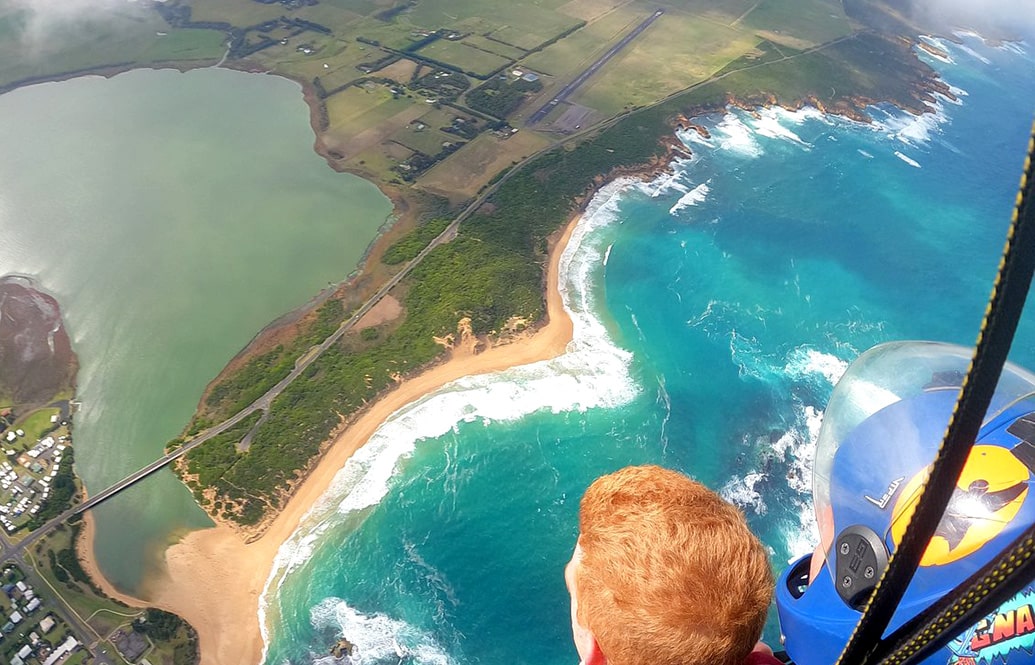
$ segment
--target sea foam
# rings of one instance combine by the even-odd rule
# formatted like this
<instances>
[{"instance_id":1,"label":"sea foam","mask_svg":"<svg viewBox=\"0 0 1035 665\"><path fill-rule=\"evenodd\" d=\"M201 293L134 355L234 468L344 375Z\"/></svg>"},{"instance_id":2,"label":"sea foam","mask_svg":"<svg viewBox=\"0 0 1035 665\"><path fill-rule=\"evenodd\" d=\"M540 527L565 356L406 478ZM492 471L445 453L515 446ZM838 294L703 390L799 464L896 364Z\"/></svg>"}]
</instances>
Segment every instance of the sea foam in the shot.
<instances>
[{"instance_id":1,"label":"sea foam","mask_svg":"<svg viewBox=\"0 0 1035 665\"><path fill-rule=\"evenodd\" d=\"M689 207L694 206L706 200L709 190L708 183L703 183L698 185L691 190L686 192L669 210L669 214L675 215L682 210Z\"/></svg>"},{"instance_id":2,"label":"sea foam","mask_svg":"<svg viewBox=\"0 0 1035 665\"><path fill-rule=\"evenodd\" d=\"M907 164L915 168L922 168L920 164L915 160L900 152L901 151L894 151L895 156Z\"/></svg>"},{"instance_id":3,"label":"sea foam","mask_svg":"<svg viewBox=\"0 0 1035 665\"><path fill-rule=\"evenodd\" d=\"M412 662L424 665L448 665L453 662L444 648L430 635L402 621L397 620L380 613L366 614L358 611L339 598L331 597L324 600L310 610L310 621L316 629L334 629L353 644L353 653L345 658L337 659L330 655L314 659L315 665L330 665L345 662L351 665L384 665L402 662Z\"/></svg>"},{"instance_id":4,"label":"sea foam","mask_svg":"<svg viewBox=\"0 0 1035 665\"><path fill-rule=\"evenodd\" d=\"M512 421L538 411L549 410L555 413L594 408L614 408L629 402L641 391L628 372L632 354L614 345L606 329L593 312L599 307L592 286L609 244L601 231L616 221L623 192L638 185L634 179L619 179L600 189L577 224L560 259L559 288L565 308L573 322L573 338L564 354L556 358L513 368L498 373L461 378L395 412L347 462L335 476L329 488L302 519L299 527L279 549L262 595L259 616L265 647L269 647L268 621L276 612L277 592L287 577L309 561L323 534L343 524L356 525L388 494L400 460L411 455L419 441L444 435L462 421Z\"/></svg>"}]
</instances>

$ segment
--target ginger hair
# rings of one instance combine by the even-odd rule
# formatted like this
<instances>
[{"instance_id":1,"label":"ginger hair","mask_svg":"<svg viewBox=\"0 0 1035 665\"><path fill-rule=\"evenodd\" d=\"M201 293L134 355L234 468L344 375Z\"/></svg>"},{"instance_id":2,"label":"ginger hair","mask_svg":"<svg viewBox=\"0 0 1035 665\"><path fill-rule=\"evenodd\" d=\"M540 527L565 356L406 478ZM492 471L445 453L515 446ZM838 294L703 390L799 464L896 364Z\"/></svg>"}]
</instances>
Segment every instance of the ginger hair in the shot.
<instances>
[{"instance_id":1,"label":"ginger hair","mask_svg":"<svg viewBox=\"0 0 1035 665\"><path fill-rule=\"evenodd\" d=\"M654 466L629 467L597 479L582 498L579 516L581 557L575 571L578 622L590 630L610 665L741 665L759 639L773 592L773 579L765 549L750 531L741 512L707 488L677 472Z\"/></svg>"}]
</instances>

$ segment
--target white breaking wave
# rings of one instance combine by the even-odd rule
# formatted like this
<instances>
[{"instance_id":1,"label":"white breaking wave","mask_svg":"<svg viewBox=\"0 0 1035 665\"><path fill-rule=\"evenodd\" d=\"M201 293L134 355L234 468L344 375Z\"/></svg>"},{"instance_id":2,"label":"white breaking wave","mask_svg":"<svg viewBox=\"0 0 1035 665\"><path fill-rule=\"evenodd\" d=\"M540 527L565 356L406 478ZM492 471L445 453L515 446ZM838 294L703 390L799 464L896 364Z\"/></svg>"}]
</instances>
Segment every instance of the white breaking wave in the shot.
<instances>
[{"instance_id":1,"label":"white breaking wave","mask_svg":"<svg viewBox=\"0 0 1035 665\"><path fill-rule=\"evenodd\" d=\"M883 112L886 116L884 120L878 120L873 124L876 129L887 133L905 144L915 146L929 142L934 134L940 132L940 127L949 121L941 103L934 103L932 112L915 115L883 104L873 108Z\"/></svg>"},{"instance_id":2,"label":"white breaking wave","mask_svg":"<svg viewBox=\"0 0 1035 665\"><path fill-rule=\"evenodd\" d=\"M727 482L719 491L721 497L745 511L749 509L759 515L764 515L767 510L760 491L756 486L766 478L765 474L758 472L752 472L741 478L734 478Z\"/></svg>"},{"instance_id":3,"label":"white breaking wave","mask_svg":"<svg viewBox=\"0 0 1035 665\"><path fill-rule=\"evenodd\" d=\"M751 127L744 123L737 114L732 112L726 114L712 133L713 139L717 141L719 148L741 154L753 158L761 156L762 150L755 138Z\"/></svg>"},{"instance_id":4,"label":"white breaking wave","mask_svg":"<svg viewBox=\"0 0 1035 665\"><path fill-rule=\"evenodd\" d=\"M493 374L464 377L396 411L346 463L334 478L328 489L302 519L299 527L278 550L260 602L259 620L264 642L264 656L269 643L267 619L277 592L287 576L310 559L322 534L351 519L359 520L388 494L400 460L411 456L419 440L441 436L463 421L513 421L538 411L549 410L555 413L594 408L614 408L629 402L641 391L628 372L632 354L615 346L603 324L595 316L596 303L591 281L603 262L607 245L600 231L616 221L622 193L639 183L626 177L604 186L592 199L573 232L560 260L559 287L565 309L573 321L573 338L564 354L551 360L520 366Z\"/></svg>"},{"instance_id":5,"label":"white breaking wave","mask_svg":"<svg viewBox=\"0 0 1035 665\"><path fill-rule=\"evenodd\" d=\"M978 53L971 48L965 45L960 44L956 46L960 50L981 62L986 65L991 64L990 60L984 56Z\"/></svg>"},{"instance_id":6,"label":"white breaking wave","mask_svg":"<svg viewBox=\"0 0 1035 665\"><path fill-rule=\"evenodd\" d=\"M804 147L811 147L810 145L781 123L780 119L791 119L796 124L800 124L806 119L804 113L800 119L797 118L798 112L790 112L780 107L772 107L760 110L757 118L753 118L751 122L757 134L768 138L786 140L796 143Z\"/></svg>"},{"instance_id":7,"label":"white breaking wave","mask_svg":"<svg viewBox=\"0 0 1035 665\"><path fill-rule=\"evenodd\" d=\"M669 213L674 216L680 211L688 207L698 205L696 204L705 201L710 190L707 183L702 183L686 193L670 208Z\"/></svg>"},{"instance_id":8,"label":"white breaking wave","mask_svg":"<svg viewBox=\"0 0 1035 665\"><path fill-rule=\"evenodd\" d=\"M711 148L715 148L715 143L710 139L703 137L697 130L691 129L685 129L681 130L676 130L675 135L683 144L689 147L693 144L702 145Z\"/></svg>"},{"instance_id":9,"label":"white breaking wave","mask_svg":"<svg viewBox=\"0 0 1035 665\"><path fill-rule=\"evenodd\" d=\"M1012 52L1018 55L1027 55L1027 51L1024 47L1027 43L1023 41L1002 41L996 47L997 49Z\"/></svg>"},{"instance_id":10,"label":"white breaking wave","mask_svg":"<svg viewBox=\"0 0 1035 665\"><path fill-rule=\"evenodd\" d=\"M899 159L911 166L915 168L922 168L920 164L916 161L897 150L893 152Z\"/></svg>"},{"instance_id":11,"label":"white breaking wave","mask_svg":"<svg viewBox=\"0 0 1035 665\"><path fill-rule=\"evenodd\" d=\"M792 379L799 380L809 375L820 375L832 386L838 382L848 368L848 362L828 353L824 353L804 344L792 350L788 355L788 359L784 369L785 374Z\"/></svg>"},{"instance_id":12,"label":"white breaking wave","mask_svg":"<svg viewBox=\"0 0 1035 665\"><path fill-rule=\"evenodd\" d=\"M342 599L331 597L316 605L310 612L310 621L316 629L334 628L353 644L353 651L346 661L352 665L382 665L395 664L408 657L420 665L449 665L453 662L444 648L430 635L404 622L380 613L369 615L362 613L351 607ZM314 661L319 665L329 665L342 662L331 655Z\"/></svg>"},{"instance_id":13,"label":"white breaking wave","mask_svg":"<svg viewBox=\"0 0 1035 665\"><path fill-rule=\"evenodd\" d=\"M874 157L872 154L862 149L857 149L857 152L867 159L873 159Z\"/></svg>"},{"instance_id":14,"label":"white breaking wave","mask_svg":"<svg viewBox=\"0 0 1035 665\"><path fill-rule=\"evenodd\" d=\"M675 160L670 171L662 174L650 182L638 182L635 188L652 198L656 198L673 190L685 193L690 188L679 180L684 175L684 169L680 167L690 164L693 160L679 160L678 164Z\"/></svg>"}]
</instances>

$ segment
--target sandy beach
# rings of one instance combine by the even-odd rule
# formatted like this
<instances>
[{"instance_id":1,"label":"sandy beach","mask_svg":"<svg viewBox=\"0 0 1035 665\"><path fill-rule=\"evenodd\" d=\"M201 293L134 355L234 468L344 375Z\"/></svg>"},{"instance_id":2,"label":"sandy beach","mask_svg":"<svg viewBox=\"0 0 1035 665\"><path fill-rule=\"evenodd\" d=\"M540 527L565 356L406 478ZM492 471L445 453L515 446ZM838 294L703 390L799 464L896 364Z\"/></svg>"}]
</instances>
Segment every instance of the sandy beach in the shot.
<instances>
[{"instance_id":1,"label":"sandy beach","mask_svg":"<svg viewBox=\"0 0 1035 665\"><path fill-rule=\"evenodd\" d=\"M359 419L338 437L317 466L262 537L248 545L231 528L223 526L191 532L165 552L165 571L146 582L142 594L147 602L118 593L100 573L92 554L94 526L88 517L78 551L85 567L106 592L132 605L152 605L174 612L188 620L199 633L202 665L256 665L261 658L263 646L258 620L258 603L278 549L296 529L302 517L328 488L336 473L390 415L407 404L449 382L468 375L489 373L562 355L572 338L572 323L563 308L558 286L558 262L578 219L571 219L551 249L547 281L547 323L532 335L509 344L489 348L477 354L459 344L451 352L449 359L421 374L406 380L366 410Z\"/></svg>"}]
</instances>

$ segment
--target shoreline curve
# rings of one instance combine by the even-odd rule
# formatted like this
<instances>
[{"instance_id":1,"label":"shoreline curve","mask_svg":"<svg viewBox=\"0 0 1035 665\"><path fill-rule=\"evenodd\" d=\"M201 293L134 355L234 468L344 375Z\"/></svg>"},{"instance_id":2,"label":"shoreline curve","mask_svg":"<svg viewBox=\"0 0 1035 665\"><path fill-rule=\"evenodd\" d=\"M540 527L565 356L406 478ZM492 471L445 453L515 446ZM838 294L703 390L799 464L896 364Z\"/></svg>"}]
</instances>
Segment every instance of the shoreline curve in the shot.
<instances>
[{"instance_id":1,"label":"shoreline curve","mask_svg":"<svg viewBox=\"0 0 1035 665\"><path fill-rule=\"evenodd\" d=\"M93 518L87 512L77 550L84 568L107 594L133 607L154 606L176 613L188 621L198 633L202 665L258 665L266 650L259 624L259 603L279 548L290 537L313 504L325 493L340 468L395 411L452 381L466 376L490 373L563 355L573 335L573 323L565 310L559 289L559 260L582 214L575 214L551 244L546 282L547 322L531 334L512 343L491 347L479 353L457 347L448 360L408 379L374 403L336 439L264 534L248 545L231 527L221 526L189 532L165 551L162 570L143 582L141 594L146 600L120 592L103 575L92 553L95 534Z\"/></svg>"}]
</instances>

